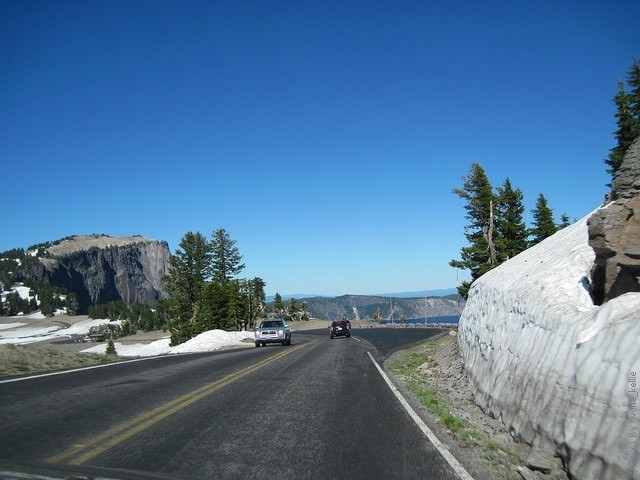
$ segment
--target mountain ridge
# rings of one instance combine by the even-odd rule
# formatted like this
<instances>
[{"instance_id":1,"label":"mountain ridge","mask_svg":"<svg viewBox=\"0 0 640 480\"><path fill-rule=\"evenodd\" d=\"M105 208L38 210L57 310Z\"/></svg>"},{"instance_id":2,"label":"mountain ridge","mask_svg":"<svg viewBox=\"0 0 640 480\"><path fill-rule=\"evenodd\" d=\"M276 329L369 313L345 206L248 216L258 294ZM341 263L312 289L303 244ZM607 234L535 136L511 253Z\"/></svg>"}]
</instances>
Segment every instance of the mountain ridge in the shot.
<instances>
[{"instance_id":1,"label":"mountain ridge","mask_svg":"<svg viewBox=\"0 0 640 480\"><path fill-rule=\"evenodd\" d=\"M298 300L310 298L334 298L341 297L346 295L380 297L391 298L413 298L436 297L446 297L457 294L457 288L448 288L446 289L438 289L422 291L409 291L390 293L360 294L345 294L335 295L313 294L280 294L282 300L288 300L292 298ZM275 296L273 294L266 297L268 302L272 302Z\"/></svg>"},{"instance_id":2,"label":"mountain ridge","mask_svg":"<svg viewBox=\"0 0 640 480\"><path fill-rule=\"evenodd\" d=\"M438 297L406 298L397 298L367 295L343 295L338 297L313 297L301 299L306 305L310 317L329 320L333 320L345 317L351 320L372 320L378 317L381 321L390 319L398 321L402 319L449 316L459 316L464 306L464 301L452 298Z\"/></svg>"}]
</instances>

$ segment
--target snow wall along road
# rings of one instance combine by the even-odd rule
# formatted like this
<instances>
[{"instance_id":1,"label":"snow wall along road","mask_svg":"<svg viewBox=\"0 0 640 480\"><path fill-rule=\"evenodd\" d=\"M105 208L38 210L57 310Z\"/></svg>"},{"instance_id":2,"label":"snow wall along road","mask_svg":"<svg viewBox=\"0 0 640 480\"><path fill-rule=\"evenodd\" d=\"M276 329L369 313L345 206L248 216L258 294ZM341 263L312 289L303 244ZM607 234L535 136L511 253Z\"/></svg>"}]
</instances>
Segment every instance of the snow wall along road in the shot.
<instances>
[{"instance_id":1,"label":"snow wall along road","mask_svg":"<svg viewBox=\"0 0 640 480\"><path fill-rule=\"evenodd\" d=\"M594 306L589 293L589 274L595 256L589 244L586 217L489 272L474 283L459 323L459 347L479 406L503 422L515 438L533 445L555 451L576 479L615 479L640 478L638 392L636 379L640 373L640 293L628 293L599 306Z\"/></svg>"}]
</instances>

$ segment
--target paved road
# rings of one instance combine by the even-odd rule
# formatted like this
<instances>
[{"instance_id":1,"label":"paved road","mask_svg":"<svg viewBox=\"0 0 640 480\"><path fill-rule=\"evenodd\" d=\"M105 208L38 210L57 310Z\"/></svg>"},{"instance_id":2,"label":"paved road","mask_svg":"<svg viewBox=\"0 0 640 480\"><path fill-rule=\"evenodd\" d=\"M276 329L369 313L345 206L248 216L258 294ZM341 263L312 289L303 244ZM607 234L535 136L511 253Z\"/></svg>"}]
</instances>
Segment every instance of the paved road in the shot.
<instances>
[{"instance_id":1,"label":"paved road","mask_svg":"<svg viewBox=\"0 0 640 480\"><path fill-rule=\"evenodd\" d=\"M380 361L398 348L419 342L435 331L424 329L366 329L354 331L354 337L330 339L324 330L295 333L293 346L276 346L161 358L15 382L0 384L0 462L36 462L97 466L202 478L246 479L251 478L287 479L326 478L372 479L411 478L455 479L453 471L407 415L376 369L367 351Z\"/></svg>"}]
</instances>

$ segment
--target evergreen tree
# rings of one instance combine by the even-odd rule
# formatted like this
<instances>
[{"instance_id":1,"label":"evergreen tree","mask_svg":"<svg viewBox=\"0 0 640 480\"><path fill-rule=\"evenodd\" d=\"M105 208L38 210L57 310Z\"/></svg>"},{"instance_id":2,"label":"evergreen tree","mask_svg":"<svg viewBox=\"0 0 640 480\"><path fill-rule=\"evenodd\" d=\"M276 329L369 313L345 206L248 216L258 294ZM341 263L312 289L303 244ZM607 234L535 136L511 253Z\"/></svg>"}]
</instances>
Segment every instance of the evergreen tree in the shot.
<instances>
[{"instance_id":1,"label":"evergreen tree","mask_svg":"<svg viewBox=\"0 0 640 480\"><path fill-rule=\"evenodd\" d=\"M630 112L634 120L633 127L633 135L637 138L640 134L640 61L635 57L633 63L628 72L627 82L630 88L628 96L629 100L629 106Z\"/></svg>"},{"instance_id":2,"label":"evergreen tree","mask_svg":"<svg viewBox=\"0 0 640 480\"><path fill-rule=\"evenodd\" d=\"M299 311L297 303L297 301L295 298L291 297L286 308L286 310L285 319L289 321L293 321L297 320L298 316L298 311Z\"/></svg>"},{"instance_id":3,"label":"evergreen tree","mask_svg":"<svg viewBox=\"0 0 640 480\"><path fill-rule=\"evenodd\" d=\"M528 245L527 241L528 231L525 223L523 217L525 210L523 203L523 193L518 189L513 189L509 178L507 178L504 183L503 187L498 188L496 224L497 236L496 242L498 245L499 261L502 262L512 258L526 249Z\"/></svg>"},{"instance_id":4,"label":"evergreen tree","mask_svg":"<svg viewBox=\"0 0 640 480\"><path fill-rule=\"evenodd\" d=\"M257 277L251 280L244 280L241 285L243 302L245 302L245 321L241 328L251 330L255 327L256 319L264 315L266 308L266 297L264 289L266 284L261 278Z\"/></svg>"},{"instance_id":5,"label":"evergreen tree","mask_svg":"<svg viewBox=\"0 0 640 480\"><path fill-rule=\"evenodd\" d=\"M158 328L160 327L165 328L169 320L171 315L170 300L164 299L160 299L156 304L155 310L156 314L156 323L154 328Z\"/></svg>"},{"instance_id":6,"label":"evergreen tree","mask_svg":"<svg viewBox=\"0 0 640 480\"><path fill-rule=\"evenodd\" d=\"M233 330L247 329L247 325L253 325L257 315L264 312L264 282L258 278L251 280L233 278L245 267L241 262L242 258L235 243L223 228L214 231L212 240L208 242L205 237L198 233L194 234L190 232L184 236L179 248L171 259L169 273L164 277L169 294L168 305L159 303L156 318L149 318L145 313L138 316L139 325L147 325L151 321L166 323L166 327L171 333L171 345L177 345L203 332L214 329Z\"/></svg>"},{"instance_id":7,"label":"evergreen tree","mask_svg":"<svg viewBox=\"0 0 640 480\"><path fill-rule=\"evenodd\" d=\"M14 316L19 313L23 313L28 312L29 305L29 301L21 298L18 292L12 291L5 296L4 309L8 316Z\"/></svg>"},{"instance_id":8,"label":"evergreen tree","mask_svg":"<svg viewBox=\"0 0 640 480\"><path fill-rule=\"evenodd\" d=\"M228 318L226 330L230 330L233 328L238 331L241 331L246 321L246 303L244 300L244 295L241 291L241 280L230 280L227 285L228 293L227 312Z\"/></svg>"},{"instance_id":9,"label":"evergreen tree","mask_svg":"<svg viewBox=\"0 0 640 480\"><path fill-rule=\"evenodd\" d=\"M114 321L124 319L126 319L129 313L129 310L126 304L123 300L119 300L115 301L112 301L107 304L107 316L110 321Z\"/></svg>"},{"instance_id":10,"label":"evergreen tree","mask_svg":"<svg viewBox=\"0 0 640 480\"><path fill-rule=\"evenodd\" d=\"M41 313L46 316L49 317L53 316L55 311L55 308L52 297L43 297L41 300L40 307Z\"/></svg>"},{"instance_id":11,"label":"evergreen tree","mask_svg":"<svg viewBox=\"0 0 640 480\"><path fill-rule=\"evenodd\" d=\"M67 310L67 314L70 315L76 315L77 312L79 308L79 302L75 293L72 292L67 294L65 303Z\"/></svg>"},{"instance_id":12,"label":"evergreen tree","mask_svg":"<svg viewBox=\"0 0 640 480\"><path fill-rule=\"evenodd\" d=\"M112 339L109 339L107 343L105 354L108 355L117 355L117 354L114 343Z\"/></svg>"},{"instance_id":13,"label":"evergreen tree","mask_svg":"<svg viewBox=\"0 0 640 480\"><path fill-rule=\"evenodd\" d=\"M198 233L187 232L182 239L177 250L170 260L169 271L164 278L167 290L170 296L172 315L172 320L168 323L168 327L171 332L171 345L177 345L193 337L192 325L195 318L196 308L211 273L211 246L204 235Z\"/></svg>"},{"instance_id":14,"label":"evergreen tree","mask_svg":"<svg viewBox=\"0 0 640 480\"><path fill-rule=\"evenodd\" d=\"M472 282L497 265L497 261L494 250L494 233L493 228L495 199L490 182L483 168L478 163L472 163L470 173L464 178L463 189L454 189L453 192L467 202L465 208L467 212L465 217L471 222L465 227L465 235L470 245L461 249L461 260L451 260L450 265L455 268L466 269L471 271ZM466 299L471 282L463 282L458 288L459 293Z\"/></svg>"},{"instance_id":15,"label":"evergreen tree","mask_svg":"<svg viewBox=\"0 0 640 480\"><path fill-rule=\"evenodd\" d=\"M273 313L276 317L280 317L284 315L285 310L285 306L279 293L276 292L275 297L274 295L273 309Z\"/></svg>"},{"instance_id":16,"label":"evergreen tree","mask_svg":"<svg viewBox=\"0 0 640 480\"><path fill-rule=\"evenodd\" d=\"M570 219L566 213L564 213L561 217L561 222L558 226L558 230L564 229L565 228L569 226L573 223Z\"/></svg>"},{"instance_id":17,"label":"evergreen tree","mask_svg":"<svg viewBox=\"0 0 640 480\"><path fill-rule=\"evenodd\" d=\"M631 105L631 95L626 92L622 80L618 80L618 92L614 98L614 102L617 106L617 110L615 115L616 119L617 129L614 133L617 143L615 147L611 149L609 156L605 162L610 167L607 171L614 177L621 165L626 152L637 136L637 120L633 117Z\"/></svg>"},{"instance_id":18,"label":"evergreen tree","mask_svg":"<svg viewBox=\"0 0 640 480\"><path fill-rule=\"evenodd\" d=\"M534 220L533 227L531 231L532 237L530 244L534 245L557 232L558 228L553 218L553 212L549 207L546 199L543 194L540 194L536 203L536 208L532 212Z\"/></svg>"},{"instance_id":19,"label":"evergreen tree","mask_svg":"<svg viewBox=\"0 0 640 480\"><path fill-rule=\"evenodd\" d=\"M190 338L199 334L205 331L216 329L229 330L236 328L237 313L237 297L238 295L237 282L232 282L220 283L213 281L207 284L202 295L202 300L199 304L190 331Z\"/></svg>"},{"instance_id":20,"label":"evergreen tree","mask_svg":"<svg viewBox=\"0 0 640 480\"><path fill-rule=\"evenodd\" d=\"M198 309L191 334L196 335L206 330L215 329L231 330L242 328L245 322L245 314L243 298L244 294L241 290L240 281L233 278L245 267L240 262L242 258L237 247L235 247L236 241L231 239L225 229L221 228L213 232L213 238L209 244L211 281L207 284L198 305Z\"/></svg>"},{"instance_id":21,"label":"evergreen tree","mask_svg":"<svg viewBox=\"0 0 640 480\"><path fill-rule=\"evenodd\" d=\"M615 115L617 128L614 133L616 140L616 145L612 148L608 157L604 162L610 167L607 171L614 177L621 165L626 152L635 139L640 135L640 63L636 57L628 71L627 82L629 86L629 91L627 92L622 80L618 79L618 91L614 98L614 102L616 106L616 111Z\"/></svg>"},{"instance_id":22,"label":"evergreen tree","mask_svg":"<svg viewBox=\"0 0 640 480\"><path fill-rule=\"evenodd\" d=\"M89 318L94 319L104 319L108 318L107 311L107 304L101 304L99 305L93 305L89 306L88 310L88 314Z\"/></svg>"},{"instance_id":23,"label":"evergreen tree","mask_svg":"<svg viewBox=\"0 0 640 480\"><path fill-rule=\"evenodd\" d=\"M213 233L213 237L211 241L212 267L212 271L213 281L221 283L226 283L243 270L245 265L241 263L242 258L237 247L235 247L236 241L231 239L225 229L220 228Z\"/></svg>"}]
</instances>

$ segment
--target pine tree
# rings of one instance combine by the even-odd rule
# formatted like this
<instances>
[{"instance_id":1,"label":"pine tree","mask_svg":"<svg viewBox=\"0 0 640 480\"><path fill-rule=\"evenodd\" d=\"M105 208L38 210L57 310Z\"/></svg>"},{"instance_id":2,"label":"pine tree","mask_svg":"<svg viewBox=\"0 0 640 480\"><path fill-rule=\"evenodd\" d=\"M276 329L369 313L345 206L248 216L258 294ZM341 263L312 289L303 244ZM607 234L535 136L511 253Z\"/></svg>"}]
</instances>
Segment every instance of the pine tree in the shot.
<instances>
[{"instance_id":1,"label":"pine tree","mask_svg":"<svg viewBox=\"0 0 640 480\"><path fill-rule=\"evenodd\" d=\"M471 222L465 228L465 235L470 245L461 249L461 260L451 260L450 265L455 268L468 269L471 273L472 281L496 266L497 260L493 252L494 239L493 220L495 199L490 182L483 168L478 163L472 163L470 173L464 178L463 189L454 189L453 192L467 202L465 208L467 212L465 217ZM458 288L459 293L466 299L471 282L463 282Z\"/></svg>"},{"instance_id":2,"label":"pine tree","mask_svg":"<svg viewBox=\"0 0 640 480\"><path fill-rule=\"evenodd\" d=\"M640 134L640 61L635 57L633 63L628 72L627 82L630 88L628 96L629 98L629 107L631 115L634 120L632 127L632 134L636 139Z\"/></svg>"},{"instance_id":3,"label":"pine tree","mask_svg":"<svg viewBox=\"0 0 640 480\"><path fill-rule=\"evenodd\" d=\"M617 109L615 116L618 129L614 133L618 144L611 150L606 162L610 167L607 171L614 177L621 165L625 154L627 150L635 138L635 120L633 117L630 104L631 98L629 94L625 91L623 82L619 79L618 84L618 92L614 98Z\"/></svg>"},{"instance_id":4,"label":"pine tree","mask_svg":"<svg viewBox=\"0 0 640 480\"><path fill-rule=\"evenodd\" d=\"M108 355L117 355L116 349L114 343L112 339L109 339L107 343L105 354Z\"/></svg>"},{"instance_id":5,"label":"pine tree","mask_svg":"<svg viewBox=\"0 0 640 480\"><path fill-rule=\"evenodd\" d=\"M213 237L211 241L212 263L212 271L213 281L221 283L226 283L243 270L245 265L241 263L242 258L237 247L235 247L236 241L231 239L225 229L220 228L213 233Z\"/></svg>"},{"instance_id":6,"label":"pine tree","mask_svg":"<svg viewBox=\"0 0 640 480\"><path fill-rule=\"evenodd\" d=\"M266 298L264 288L266 284L261 278L257 277L251 280L244 280L242 283L242 288L243 298L246 304L246 321L243 327L251 330L255 327L256 319L263 315L266 309Z\"/></svg>"},{"instance_id":7,"label":"pine tree","mask_svg":"<svg viewBox=\"0 0 640 480\"><path fill-rule=\"evenodd\" d=\"M70 315L76 315L77 312L79 308L79 302L75 293L72 292L67 294L66 300L65 305L66 303L67 314Z\"/></svg>"},{"instance_id":8,"label":"pine tree","mask_svg":"<svg viewBox=\"0 0 640 480\"><path fill-rule=\"evenodd\" d=\"M614 133L616 140L616 146L612 148L608 157L604 162L610 167L607 171L614 177L621 165L626 152L635 139L640 135L640 63L636 57L628 71L627 82L630 88L629 92L626 91L622 80L618 79L618 91L614 98L614 102L617 108L615 115L616 121L617 129Z\"/></svg>"},{"instance_id":9,"label":"pine tree","mask_svg":"<svg viewBox=\"0 0 640 480\"><path fill-rule=\"evenodd\" d=\"M242 258L236 245L236 241L231 239L225 229L220 228L214 232L208 247L210 253L208 271L211 276L210 282L206 284L198 301L191 332L191 336L213 329L232 330L242 327L246 313L244 308L246 304L243 300L245 294L240 287L240 281L233 278L245 267L240 262Z\"/></svg>"},{"instance_id":10,"label":"pine tree","mask_svg":"<svg viewBox=\"0 0 640 480\"><path fill-rule=\"evenodd\" d=\"M525 250L528 246L527 240L528 232L526 225L523 219L525 208L523 204L523 193L518 189L514 190L509 178L506 178L503 187L498 187L497 212L496 225L497 233L498 255L500 263L515 256Z\"/></svg>"},{"instance_id":11,"label":"pine tree","mask_svg":"<svg viewBox=\"0 0 640 480\"><path fill-rule=\"evenodd\" d=\"M557 232L558 228L553 218L553 212L549 207L546 199L543 194L540 194L536 203L536 208L532 212L534 220L533 225L534 225L531 231L532 237L529 245L534 245Z\"/></svg>"},{"instance_id":12,"label":"pine tree","mask_svg":"<svg viewBox=\"0 0 640 480\"><path fill-rule=\"evenodd\" d=\"M561 217L561 222L558 226L558 230L560 230L565 228L569 226L573 223L569 217L565 212Z\"/></svg>"},{"instance_id":13,"label":"pine tree","mask_svg":"<svg viewBox=\"0 0 640 480\"><path fill-rule=\"evenodd\" d=\"M199 233L188 232L182 239L177 250L170 260L169 272L164 278L167 290L170 296L172 315L172 320L167 323L171 333L171 345L177 345L193 337L192 325L196 316L197 304L202 294L207 281L211 273L211 248L205 236Z\"/></svg>"},{"instance_id":14,"label":"pine tree","mask_svg":"<svg viewBox=\"0 0 640 480\"><path fill-rule=\"evenodd\" d=\"M274 297L273 308L273 312L275 316L280 317L284 315L285 310L285 306L282 300L282 298L280 294L276 292L276 293Z\"/></svg>"}]
</instances>

